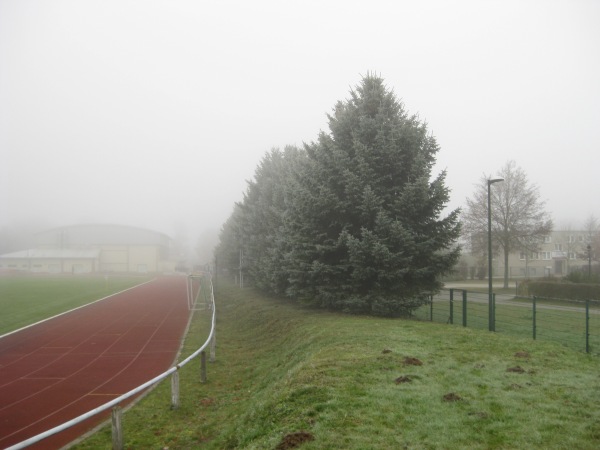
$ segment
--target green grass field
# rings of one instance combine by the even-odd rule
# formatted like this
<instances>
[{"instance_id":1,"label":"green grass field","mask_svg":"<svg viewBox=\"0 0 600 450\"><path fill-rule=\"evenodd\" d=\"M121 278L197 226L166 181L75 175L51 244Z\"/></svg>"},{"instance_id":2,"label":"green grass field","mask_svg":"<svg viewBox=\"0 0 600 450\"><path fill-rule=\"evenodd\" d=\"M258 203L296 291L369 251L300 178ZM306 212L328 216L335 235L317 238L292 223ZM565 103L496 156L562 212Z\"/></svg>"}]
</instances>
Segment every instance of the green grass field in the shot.
<instances>
[{"instance_id":1,"label":"green grass field","mask_svg":"<svg viewBox=\"0 0 600 450\"><path fill-rule=\"evenodd\" d=\"M124 415L125 448L214 449L283 449L303 440L302 449L533 449L600 449L600 358L561 345L477 329L427 322L344 315L312 310L282 300L265 298L250 289L241 290L221 282L217 291L217 361L208 366L208 383L199 383L199 363L195 361L181 369L181 408L170 410L170 383L164 382ZM197 311L185 343L183 354L189 354L205 340L208 330L208 314ZM77 445L77 449L111 449L110 426Z\"/></svg>"},{"instance_id":2,"label":"green grass field","mask_svg":"<svg viewBox=\"0 0 600 450\"><path fill-rule=\"evenodd\" d=\"M0 278L0 335L7 333L63 312L91 302L149 280L147 277L101 276L21 276L11 277L5 276Z\"/></svg>"}]
</instances>

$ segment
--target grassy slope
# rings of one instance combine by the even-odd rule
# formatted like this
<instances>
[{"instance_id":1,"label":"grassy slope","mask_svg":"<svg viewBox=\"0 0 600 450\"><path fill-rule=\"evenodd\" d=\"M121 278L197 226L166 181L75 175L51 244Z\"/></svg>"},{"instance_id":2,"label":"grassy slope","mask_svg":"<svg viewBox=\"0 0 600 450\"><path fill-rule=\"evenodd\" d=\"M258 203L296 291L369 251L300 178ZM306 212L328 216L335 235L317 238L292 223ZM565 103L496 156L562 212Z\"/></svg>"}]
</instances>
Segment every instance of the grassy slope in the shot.
<instances>
[{"instance_id":1,"label":"grassy slope","mask_svg":"<svg viewBox=\"0 0 600 450\"><path fill-rule=\"evenodd\" d=\"M199 382L197 361L181 369L182 406L176 410L169 409L170 385L165 382L124 416L124 431L126 448L212 449L233 448L275 449L285 434L302 430L311 433L315 440L303 443L302 449L465 448L570 448L600 448L600 359L556 345L441 324L342 315L310 310L278 300L267 300L250 290L221 285L217 292L218 312L217 361L208 367L208 383ZM197 314L183 352L188 354L204 340L207 326L205 315ZM109 427L80 444L77 448L111 448ZM423 365L407 365L405 357L417 358ZM454 393L460 400L444 401L445 394ZM525 370L521 373L506 372L517 365ZM394 381L403 375L411 381L398 384ZM517 352L527 352L529 356L516 356Z\"/></svg>"}]
</instances>

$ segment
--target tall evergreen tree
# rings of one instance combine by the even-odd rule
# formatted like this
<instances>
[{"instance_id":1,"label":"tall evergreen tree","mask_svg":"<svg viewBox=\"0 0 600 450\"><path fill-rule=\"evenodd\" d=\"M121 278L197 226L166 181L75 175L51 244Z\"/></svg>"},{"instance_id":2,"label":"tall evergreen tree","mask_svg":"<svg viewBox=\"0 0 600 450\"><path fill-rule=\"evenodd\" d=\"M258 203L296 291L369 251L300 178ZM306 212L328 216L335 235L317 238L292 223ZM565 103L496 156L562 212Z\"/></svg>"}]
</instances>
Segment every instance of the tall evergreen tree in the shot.
<instances>
[{"instance_id":1,"label":"tall evergreen tree","mask_svg":"<svg viewBox=\"0 0 600 450\"><path fill-rule=\"evenodd\" d=\"M291 296L305 299L326 307L385 315L404 314L419 304L423 293L439 287L438 277L451 270L458 258L459 250L455 243L459 233L458 210L452 211L443 219L440 215L449 198L449 191L445 184L445 171L430 181L431 172L439 146L416 116L408 116L401 104L378 76L368 74L344 102L338 102L329 118L330 133L321 132L317 141L306 146L308 161L296 175L298 179L296 189L291 192L285 222L289 251L286 257L290 285L287 292Z\"/></svg>"},{"instance_id":2,"label":"tall evergreen tree","mask_svg":"<svg viewBox=\"0 0 600 450\"><path fill-rule=\"evenodd\" d=\"M239 204L236 203L230 216L221 228L219 235L219 243L215 249L215 256L219 270L225 269L231 273L238 273L241 269L240 252L242 251L243 239L241 228L241 221L242 211Z\"/></svg>"},{"instance_id":3,"label":"tall evergreen tree","mask_svg":"<svg viewBox=\"0 0 600 450\"><path fill-rule=\"evenodd\" d=\"M305 156L304 152L292 146L288 146L282 151L275 149L265 155L255 172L254 180L248 182L248 187L243 200L239 205L241 213L239 219L241 235L243 236L244 259L247 265L248 275L258 288L278 294L284 294L287 287L288 276L284 269L284 259L286 252L286 239L283 228L283 221L287 207L286 202L289 182Z\"/></svg>"}]
</instances>

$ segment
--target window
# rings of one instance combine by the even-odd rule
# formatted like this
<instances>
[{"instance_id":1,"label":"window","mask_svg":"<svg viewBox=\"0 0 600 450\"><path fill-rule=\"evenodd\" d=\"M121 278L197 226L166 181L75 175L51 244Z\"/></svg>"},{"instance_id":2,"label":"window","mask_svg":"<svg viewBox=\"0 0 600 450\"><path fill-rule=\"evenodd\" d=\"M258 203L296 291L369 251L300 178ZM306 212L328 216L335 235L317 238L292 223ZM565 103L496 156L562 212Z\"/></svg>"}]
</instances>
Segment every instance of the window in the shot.
<instances>
[{"instance_id":1,"label":"window","mask_svg":"<svg viewBox=\"0 0 600 450\"><path fill-rule=\"evenodd\" d=\"M569 235L568 238L568 242L570 243L574 243L575 241L575 236L571 235Z\"/></svg>"},{"instance_id":2,"label":"window","mask_svg":"<svg viewBox=\"0 0 600 450\"><path fill-rule=\"evenodd\" d=\"M562 251L562 244L558 243L554 245L555 252L556 251Z\"/></svg>"},{"instance_id":3,"label":"window","mask_svg":"<svg viewBox=\"0 0 600 450\"><path fill-rule=\"evenodd\" d=\"M551 236L545 236L544 239L544 243L551 243L552 239L551 241Z\"/></svg>"},{"instance_id":4,"label":"window","mask_svg":"<svg viewBox=\"0 0 600 450\"><path fill-rule=\"evenodd\" d=\"M551 258L551 252L540 252L543 260L550 260Z\"/></svg>"},{"instance_id":5,"label":"window","mask_svg":"<svg viewBox=\"0 0 600 450\"><path fill-rule=\"evenodd\" d=\"M524 260L526 259L526 255L525 252L520 252L519 260L520 258L520 260Z\"/></svg>"},{"instance_id":6,"label":"window","mask_svg":"<svg viewBox=\"0 0 600 450\"><path fill-rule=\"evenodd\" d=\"M572 252L570 252L569 251L568 258L572 260L576 259L576 253Z\"/></svg>"}]
</instances>

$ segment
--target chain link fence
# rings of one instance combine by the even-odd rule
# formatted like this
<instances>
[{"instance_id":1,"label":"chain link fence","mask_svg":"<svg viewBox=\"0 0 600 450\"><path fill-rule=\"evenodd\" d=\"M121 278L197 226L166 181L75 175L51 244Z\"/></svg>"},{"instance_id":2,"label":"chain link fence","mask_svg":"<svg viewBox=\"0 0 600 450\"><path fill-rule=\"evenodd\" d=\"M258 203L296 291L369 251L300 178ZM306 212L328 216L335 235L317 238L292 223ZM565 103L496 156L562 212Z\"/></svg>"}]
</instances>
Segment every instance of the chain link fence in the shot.
<instances>
[{"instance_id":1,"label":"chain link fence","mask_svg":"<svg viewBox=\"0 0 600 450\"><path fill-rule=\"evenodd\" d=\"M572 348L589 353L600 354L600 300L575 301L535 298L519 299L509 295L501 295L493 294L491 305L487 292L473 292L461 289L443 289L437 294L429 297L427 303L413 313L417 319L432 321L467 327L478 328L518 336L557 342Z\"/></svg>"}]
</instances>

